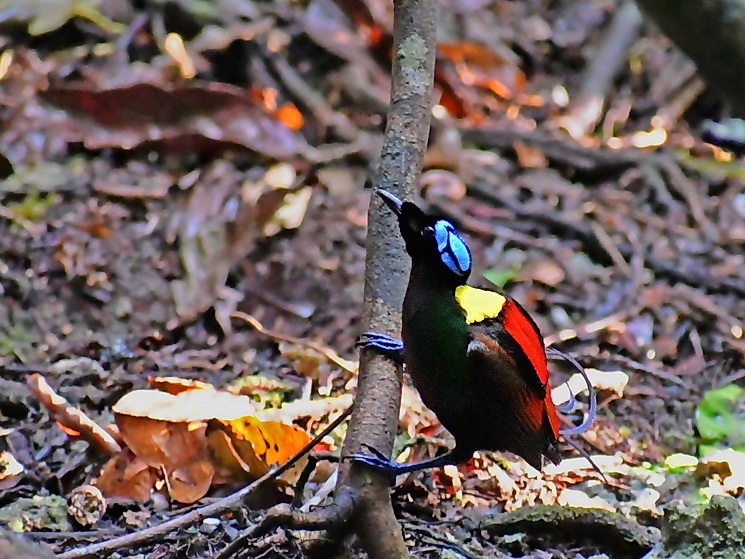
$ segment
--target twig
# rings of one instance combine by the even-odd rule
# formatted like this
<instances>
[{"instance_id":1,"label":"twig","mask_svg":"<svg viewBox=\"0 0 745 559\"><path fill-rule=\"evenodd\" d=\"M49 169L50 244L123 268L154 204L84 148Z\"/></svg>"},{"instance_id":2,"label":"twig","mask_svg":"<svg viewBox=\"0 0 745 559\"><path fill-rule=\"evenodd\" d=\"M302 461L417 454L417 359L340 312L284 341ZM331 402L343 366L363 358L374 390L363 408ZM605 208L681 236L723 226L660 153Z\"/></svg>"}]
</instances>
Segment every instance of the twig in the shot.
<instances>
[{"instance_id":1,"label":"twig","mask_svg":"<svg viewBox=\"0 0 745 559\"><path fill-rule=\"evenodd\" d=\"M616 244L608 233L599 223L592 221L590 223L590 227L600 245L604 248L616 267L629 279L632 277L632 273L631 268Z\"/></svg>"},{"instance_id":2,"label":"twig","mask_svg":"<svg viewBox=\"0 0 745 559\"><path fill-rule=\"evenodd\" d=\"M197 523L207 517L219 515L238 508L248 495L252 493L265 482L275 478L292 468L297 462L350 415L352 408L348 408L307 444L300 451L277 468L267 473L249 485L214 503L193 510L185 514L152 527L134 533L123 535L107 541L99 542L71 550L58 555L58 559L79 559L91 557L101 557L124 548L135 548L178 529Z\"/></svg>"},{"instance_id":3,"label":"twig","mask_svg":"<svg viewBox=\"0 0 745 559\"><path fill-rule=\"evenodd\" d=\"M713 241L719 239L719 234L717 226L707 217L702 206L699 190L701 189L694 185L681 169L673 157L664 157L659 160L663 170L667 173L670 186L676 190L685 201L689 209L691 214L701 230L707 238Z\"/></svg>"},{"instance_id":4,"label":"twig","mask_svg":"<svg viewBox=\"0 0 745 559\"><path fill-rule=\"evenodd\" d=\"M348 372L353 374L357 372L357 367L355 363L340 356L333 349L313 341L273 331L264 327L259 320L249 314L237 311L230 314L232 319L242 320L250 325L259 332L275 341L284 341L308 347L315 350L340 367Z\"/></svg>"},{"instance_id":5,"label":"twig","mask_svg":"<svg viewBox=\"0 0 745 559\"><path fill-rule=\"evenodd\" d=\"M566 129L573 138L578 139L594 129L601 115L605 97L610 88L617 73L623 66L628 57L628 51L636 39L642 23L642 18L634 1L626 1L619 9L615 10L612 24L604 40L584 74L580 91L573 99L565 116L560 119L560 126Z\"/></svg>"},{"instance_id":6,"label":"twig","mask_svg":"<svg viewBox=\"0 0 745 559\"><path fill-rule=\"evenodd\" d=\"M410 522L406 524L407 532L420 534L422 541L427 541L434 546L438 548L448 549L453 551L457 554L468 559L476 559L476 556L473 555L465 550L462 546L450 541L444 537L440 536L433 532L431 526L420 526Z\"/></svg>"},{"instance_id":7,"label":"twig","mask_svg":"<svg viewBox=\"0 0 745 559\"><path fill-rule=\"evenodd\" d=\"M326 507L309 513L302 512L294 509L289 505L283 504L278 505L269 510L261 522L251 527L239 535L227 546L216 555L213 559L228 559L241 549L249 540L257 538L280 526L286 529L320 530L338 528L350 518L354 510L354 498L351 492L347 491L336 496L334 502Z\"/></svg>"}]
</instances>

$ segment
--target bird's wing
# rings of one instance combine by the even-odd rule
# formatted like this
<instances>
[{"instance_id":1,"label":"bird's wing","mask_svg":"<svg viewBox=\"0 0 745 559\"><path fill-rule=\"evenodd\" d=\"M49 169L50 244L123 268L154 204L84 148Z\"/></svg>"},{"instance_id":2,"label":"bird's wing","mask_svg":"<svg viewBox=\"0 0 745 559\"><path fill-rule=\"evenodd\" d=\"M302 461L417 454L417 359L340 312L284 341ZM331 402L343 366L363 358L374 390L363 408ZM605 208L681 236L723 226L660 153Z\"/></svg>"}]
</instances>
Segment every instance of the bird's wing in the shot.
<instances>
[{"instance_id":1,"label":"bird's wing","mask_svg":"<svg viewBox=\"0 0 745 559\"><path fill-rule=\"evenodd\" d=\"M548 382L548 372L543 339L536 325L524 309L515 301L498 293L466 286L461 286L456 289L456 300L463 309L472 334L472 338L485 344L491 350L500 352L501 356L511 360L525 381L543 397L546 393ZM477 333L483 337L479 340L476 336Z\"/></svg>"}]
</instances>

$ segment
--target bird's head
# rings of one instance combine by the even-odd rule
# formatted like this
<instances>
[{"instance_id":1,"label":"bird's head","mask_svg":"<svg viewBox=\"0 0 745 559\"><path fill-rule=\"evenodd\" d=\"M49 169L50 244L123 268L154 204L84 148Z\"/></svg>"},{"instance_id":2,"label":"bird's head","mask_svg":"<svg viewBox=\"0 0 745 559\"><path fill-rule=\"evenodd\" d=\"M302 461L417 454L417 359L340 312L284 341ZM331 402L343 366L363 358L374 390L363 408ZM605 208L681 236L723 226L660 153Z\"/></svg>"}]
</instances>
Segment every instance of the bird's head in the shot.
<instances>
[{"instance_id":1,"label":"bird's head","mask_svg":"<svg viewBox=\"0 0 745 559\"><path fill-rule=\"evenodd\" d=\"M402 236L405 242L407 251L414 262L422 262L432 267L434 273L440 274L455 285L465 284L471 272L472 261L470 251L463 239L448 220L425 214L419 207L410 202L404 202L385 190L378 189L375 192L396 215L398 219Z\"/></svg>"}]
</instances>

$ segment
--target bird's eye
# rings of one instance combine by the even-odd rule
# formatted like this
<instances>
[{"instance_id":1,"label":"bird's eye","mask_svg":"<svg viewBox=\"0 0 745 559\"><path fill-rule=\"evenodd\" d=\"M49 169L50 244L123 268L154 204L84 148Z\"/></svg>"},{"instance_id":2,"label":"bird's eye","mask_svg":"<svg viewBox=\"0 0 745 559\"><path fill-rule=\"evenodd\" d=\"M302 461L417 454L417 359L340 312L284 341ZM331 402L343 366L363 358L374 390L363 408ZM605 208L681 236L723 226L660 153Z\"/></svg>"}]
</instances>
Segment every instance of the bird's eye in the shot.
<instances>
[{"instance_id":1,"label":"bird's eye","mask_svg":"<svg viewBox=\"0 0 745 559\"><path fill-rule=\"evenodd\" d=\"M470 272L471 266L471 257L470 252L465 242L455 230L452 224L444 220L440 220L435 223L433 228L435 240L437 244L437 248L443 263L454 273L458 275L466 275Z\"/></svg>"}]
</instances>

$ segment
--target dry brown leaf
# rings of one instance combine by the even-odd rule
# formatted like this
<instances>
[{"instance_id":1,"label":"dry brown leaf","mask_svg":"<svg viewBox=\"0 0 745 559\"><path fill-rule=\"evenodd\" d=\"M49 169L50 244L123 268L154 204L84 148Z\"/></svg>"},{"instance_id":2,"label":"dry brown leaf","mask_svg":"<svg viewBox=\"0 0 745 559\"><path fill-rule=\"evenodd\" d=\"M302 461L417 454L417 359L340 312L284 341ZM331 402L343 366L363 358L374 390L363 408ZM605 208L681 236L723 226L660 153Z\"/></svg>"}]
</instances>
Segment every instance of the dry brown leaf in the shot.
<instances>
[{"instance_id":1,"label":"dry brown leaf","mask_svg":"<svg viewBox=\"0 0 745 559\"><path fill-rule=\"evenodd\" d=\"M249 478L251 475L255 475L262 471L264 467L253 451L253 448L249 444L243 457L233 443L229 435L225 431L213 430L207 436L207 443L215 463L215 476L212 481L217 485ZM244 460L244 456L248 458L248 461Z\"/></svg>"},{"instance_id":2,"label":"dry brown leaf","mask_svg":"<svg viewBox=\"0 0 745 559\"><path fill-rule=\"evenodd\" d=\"M164 474L170 496L177 501L188 503L198 500L209 490L211 484L257 478L269 471L271 466L286 461L310 441L309 435L297 426L260 419L248 397L207 388L184 391L174 395L154 390L138 390L124 396L114 407L115 416L122 438L130 449L141 461ZM184 385L165 378L167 387L181 389Z\"/></svg>"},{"instance_id":3,"label":"dry brown leaf","mask_svg":"<svg viewBox=\"0 0 745 559\"><path fill-rule=\"evenodd\" d=\"M148 465L166 474L166 480L170 496L179 502L190 503L200 499L209 489L215 471L207 448L205 435L207 424L200 421L182 422L166 421L117 413L116 420L122 436L129 449L140 459Z\"/></svg>"},{"instance_id":4,"label":"dry brown leaf","mask_svg":"<svg viewBox=\"0 0 745 559\"><path fill-rule=\"evenodd\" d=\"M227 483L240 480L259 477L265 474L269 468L256 454L250 442L236 437L228 426L227 431L221 430L214 430L209 433L207 442L215 462L216 468L215 483Z\"/></svg>"},{"instance_id":5,"label":"dry brown leaf","mask_svg":"<svg viewBox=\"0 0 745 559\"><path fill-rule=\"evenodd\" d=\"M211 307L215 308L217 321L226 333L231 331L230 316L243 296L242 292L230 289L226 285L229 272L248 252L264 234L265 226L293 190L286 188L274 188L264 181L252 182L247 180L242 186L235 183L236 170L226 162L217 162L192 185L186 206L175 214L169 225L168 236L170 242L178 241L181 261L186 273L184 278L171 282L179 320L167 327L172 328L181 323L188 322Z\"/></svg>"},{"instance_id":6,"label":"dry brown leaf","mask_svg":"<svg viewBox=\"0 0 745 559\"><path fill-rule=\"evenodd\" d=\"M446 58L454 63L464 83L485 87L503 99L512 99L523 91L526 79L524 74L515 63L516 58L511 52L509 57L500 55L486 46L476 42L468 41L462 41L455 43L441 43L437 45L438 56Z\"/></svg>"},{"instance_id":7,"label":"dry brown leaf","mask_svg":"<svg viewBox=\"0 0 745 559\"><path fill-rule=\"evenodd\" d=\"M206 445L203 445L198 459L191 460L177 468L169 471L166 479L169 493L174 500L183 503L192 503L204 496L211 487L215 469L214 465L206 450Z\"/></svg>"},{"instance_id":8,"label":"dry brown leaf","mask_svg":"<svg viewBox=\"0 0 745 559\"><path fill-rule=\"evenodd\" d=\"M119 498L141 502L148 502L158 474L142 460L137 457L130 450L126 449L119 454L111 458L103 467L95 484L107 498Z\"/></svg>"},{"instance_id":9,"label":"dry brown leaf","mask_svg":"<svg viewBox=\"0 0 745 559\"><path fill-rule=\"evenodd\" d=\"M194 379L185 379L178 377L148 377L148 383L153 389L173 395L177 395L183 392L196 389L214 389L213 385Z\"/></svg>"},{"instance_id":10,"label":"dry brown leaf","mask_svg":"<svg viewBox=\"0 0 745 559\"><path fill-rule=\"evenodd\" d=\"M148 83L137 83L108 89L91 83L64 84L39 93L43 99L66 112L65 138L71 142L82 142L90 149L113 147L132 149L142 145L178 152L217 152L238 147L254 151L278 159L287 159L303 153L309 148L302 136L289 129L284 123L268 115L270 111L247 95L245 90L226 84L193 81L164 85Z\"/></svg>"},{"instance_id":11,"label":"dry brown leaf","mask_svg":"<svg viewBox=\"0 0 745 559\"><path fill-rule=\"evenodd\" d=\"M93 446L108 455L116 454L122 449L115 439L106 431L81 411L70 404L67 400L56 393L40 374L32 374L27 381L28 388L32 393L49 412L63 429L72 436L79 436Z\"/></svg>"}]
</instances>

